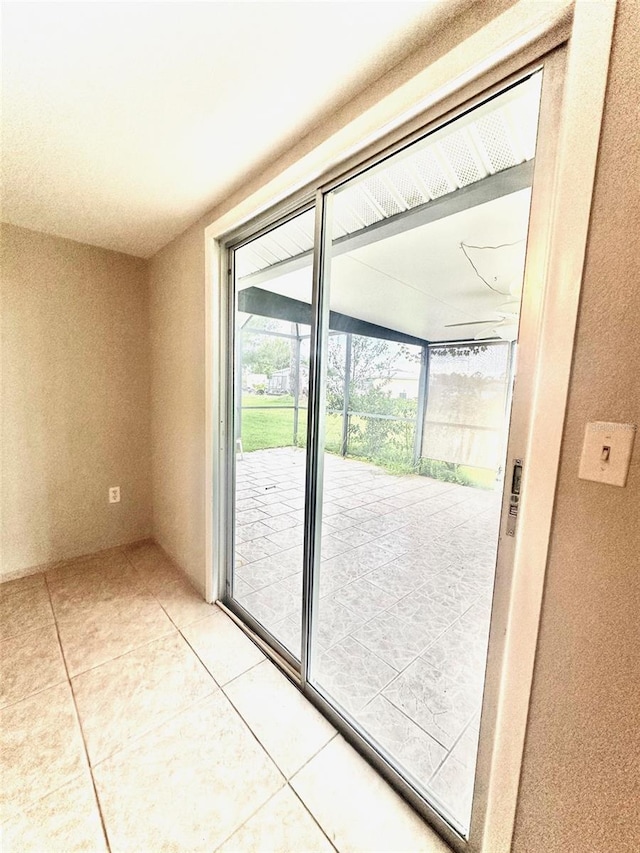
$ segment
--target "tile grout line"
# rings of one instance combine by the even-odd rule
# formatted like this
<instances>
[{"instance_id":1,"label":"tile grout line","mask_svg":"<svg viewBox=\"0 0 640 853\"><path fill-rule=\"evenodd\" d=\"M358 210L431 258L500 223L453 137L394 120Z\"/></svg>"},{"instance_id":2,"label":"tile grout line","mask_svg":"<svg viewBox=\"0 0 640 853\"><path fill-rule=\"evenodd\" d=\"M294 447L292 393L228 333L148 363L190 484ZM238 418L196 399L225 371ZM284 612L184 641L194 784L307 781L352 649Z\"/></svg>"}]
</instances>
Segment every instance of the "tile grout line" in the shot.
<instances>
[{"instance_id":1,"label":"tile grout line","mask_svg":"<svg viewBox=\"0 0 640 853\"><path fill-rule=\"evenodd\" d=\"M156 593L155 589L148 585L146 578L130 557L128 553L123 552L126 559L135 572L140 578L146 590L157 603L173 626L179 633L182 633L182 629L187 627L211 616L214 611L215 605L211 605L212 611L188 623L182 625L178 625L175 620L169 613ZM183 580L190 581L178 567L177 570L181 576L178 580L169 582L169 586L175 583L179 583ZM204 599L194 587L191 587L196 595L200 595L201 600L206 603ZM154 540L150 540L151 544L156 545L165 554L162 548ZM167 555L167 559L174 565L174 561Z\"/></svg>"},{"instance_id":2,"label":"tile grout line","mask_svg":"<svg viewBox=\"0 0 640 853\"><path fill-rule=\"evenodd\" d=\"M215 848L217 850L250 820L261 809L265 806L279 793L286 787L288 787L293 790L289 784L289 780L248 722L239 710L231 698L221 685L220 689L225 698L235 713L242 722L269 761L274 767L279 775L284 780L284 784L266 800L247 818L237 827L233 831L222 843ZM245 671L242 675L264 662L264 660Z\"/></svg>"},{"instance_id":3,"label":"tile grout line","mask_svg":"<svg viewBox=\"0 0 640 853\"><path fill-rule=\"evenodd\" d=\"M20 698L3 705L0 705L0 712L12 707L19 703L33 698L45 691L65 683L68 679L65 666L65 676L58 681L56 681L38 689ZM59 637L56 630L56 635L59 643ZM63 657L61 651L61 659ZM55 629L55 624L53 626Z\"/></svg>"},{"instance_id":4,"label":"tile grout line","mask_svg":"<svg viewBox=\"0 0 640 853\"><path fill-rule=\"evenodd\" d=\"M268 759L274 766L279 774L284 780L286 785L288 781L284 773L271 755L266 747L262 742L249 723L237 707L229 695L221 688L222 693L231 706L233 710L242 722Z\"/></svg>"},{"instance_id":5,"label":"tile grout line","mask_svg":"<svg viewBox=\"0 0 640 853\"><path fill-rule=\"evenodd\" d=\"M291 776L287 781L290 785L291 780L295 777L304 769L309 765L311 761L317 757L325 748L337 738L342 737L341 733L331 725L334 730L334 732L327 742L319 748L308 758L302 764ZM302 695L312 708L316 708L301 692ZM324 720L328 720L325 716ZM322 713L319 710L318 713Z\"/></svg>"},{"instance_id":6,"label":"tile grout line","mask_svg":"<svg viewBox=\"0 0 640 853\"><path fill-rule=\"evenodd\" d=\"M251 732L253 736L287 783L296 775L332 741L339 735L338 731L334 729L333 735L310 756L306 759L300 767L288 778L281 769L266 747L252 728L250 724L245 718L234 702L231 696L227 694L225 687L237 680L266 661L270 663L276 670L281 675L287 680L304 700L312 709L317 711L313 705L307 698L299 687L284 674L274 662L265 657L265 661L261 661L257 664L251 667L220 688L236 713ZM325 720L327 718L322 715Z\"/></svg>"},{"instance_id":7,"label":"tile grout line","mask_svg":"<svg viewBox=\"0 0 640 853\"><path fill-rule=\"evenodd\" d=\"M85 736L80 717L75 694L73 688L61 639L56 615L52 600L48 581L45 574L44 581L53 615L55 624L57 637L61 652L65 669L67 680L73 703L76 719L78 726L84 749L86 763L90 778L106 846L107 851L111 851L111 847L104 817L88 752Z\"/></svg>"},{"instance_id":8,"label":"tile grout line","mask_svg":"<svg viewBox=\"0 0 640 853\"><path fill-rule=\"evenodd\" d=\"M439 764L431 776L428 783L429 784L433 781L444 765L452 756L453 751L457 745L467 732L472 724L475 714L465 725L457 737L445 756ZM477 751L476 753L476 760L477 758Z\"/></svg>"},{"instance_id":9,"label":"tile grout line","mask_svg":"<svg viewBox=\"0 0 640 853\"><path fill-rule=\"evenodd\" d=\"M172 630L143 642L138 645L133 646L126 651L106 659L92 666L75 673L73 676L69 675L70 682L105 665L122 658L131 653L145 648L150 645L159 641L170 637L174 634L180 634L179 630L172 625Z\"/></svg>"},{"instance_id":10,"label":"tile grout line","mask_svg":"<svg viewBox=\"0 0 640 853\"><path fill-rule=\"evenodd\" d=\"M226 696L226 692L225 688L232 684L233 684L245 675L261 666L263 663L268 662L273 663L265 655L264 659L252 665L242 672L227 681L223 684L220 684L220 689L224 691ZM283 672L280 669L279 672Z\"/></svg>"},{"instance_id":11,"label":"tile grout line","mask_svg":"<svg viewBox=\"0 0 640 853\"><path fill-rule=\"evenodd\" d=\"M306 811L334 849L337 849L316 818L291 784L291 780L333 741L339 735L337 731L309 757L303 763L290 777L286 776L266 747L259 738L231 698L226 692L225 687L232 683L269 659L265 657L265 661L261 661L225 684L221 689L235 712L243 722L285 781L284 787L288 787L301 803ZM230 837L243 826L265 805L283 789L281 788L276 792L264 803L256 811L231 833ZM288 680L312 709L314 707L294 683ZM269 661L283 677L287 678L273 662Z\"/></svg>"},{"instance_id":12,"label":"tile grout line","mask_svg":"<svg viewBox=\"0 0 640 853\"><path fill-rule=\"evenodd\" d=\"M256 816L261 809L265 807L280 793L287 787L286 781L284 785L272 794L261 804L244 820L236 827L214 848L213 853L219 850L241 829L252 819Z\"/></svg>"},{"instance_id":13,"label":"tile grout line","mask_svg":"<svg viewBox=\"0 0 640 853\"><path fill-rule=\"evenodd\" d=\"M144 584L144 580L137 569L131 562L125 553L126 559L139 576L145 587L145 589L157 602L171 623L171 631L157 636L132 647L126 651L98 663L86 669L76 673L72 676L70 675L62 641L61 642L58 619L52 600L48 582L45 576L45 584L48 592L56 630L69 682L78 677L94 670L114 660L117 660L132 652L145 647L153 643L170 636L174 631L180 634L180 629L176 627L164 609L151 590Z\"/></svg>"},{"instance_id":14,"label":"tile grout line","mask_svg":"<svg viewBox=\"0 0 640 853\"><path fill-rule=\"evenodd\" d=\"M281 773L285 779L285 784L275 792L237 827L215 848L214 853L222 847L241 829L276 797L284 790L287 789L292 793L301 804L304 810L309 816L329 843L334 850L338 851L338 849L329 837L314 815L295 789L290 785L290 779L288 779ZM320 748L311 758L313 758L317 755L337 736L337 731L329 741ZM310 759L297 770L295 775L302 770L311 759ZM231 703L237 714L241 716L233 704ZM270 760L275 763L269 754Z\"/></svg>"},{"instance_id":15,"label":"tile grout line","mask_svg":"<svg viewBox=\"0 0 640 853\"><path fill-rule=\"evenodd\" d=\"M65 659L63 646L58 631L58 640L60 645L67 674L67 679L69 683L76 708L76 713L87 755L87 763L93 779L93 769L99 766L105 761L114 756L122 752L127 748L152 732L156 729L170 722L181 714L189 710L199 703L207 700L217 692L221 687L196 653L182 633L180 629L172 624L172 632L155 638L107 660L95 666L74 675L73 678L77 677L121 658L132 652L145 648L153 643L171 636L175 633L181 638L203 667L215 686L214 690L206 696L201 697L188 705L173 713L155 726L148 730L139 734L129 738L111 753L103 757L95 764L91 764L84 740L84 734L78 711L72 684L72 678L69 674ZM126 556L128 561L139 575L140 574L136 567L131 561L127 554ZM58 627L55 621L55 610L54 612L54 621L57 629ZM149 591L155 599L153 592Z\"/></svg>"},{"instance_id":16,"label":"tile grout line","mask_svg":"<svg viewBox=\"0 0 640 853\"><path fill-rule=\"evenodd\" d=\"M246 633L242 632L243 636L251 642L255 647L263 655L263 659L253 664L245 670L222 684L217 680L193 645L182 631L203 620L198 620L185 626L178 631L190 649L203 666L220 689L224 691L224 687L233 682L249 671L260 665L269 659L257 643ZM209 618L216 614L229 618L216 604L212 606L216 609L205 618Z\"/></svg>"},{"instance_id":17,"label":"tile grout line","mask_svg":"<svg viewBox=\"0 0 640 853\"><path fill-rule=\"evenodd\" d=\"M132 648L125 652L100 663L71 677L64 656L64 651L58 628L56 617L47 582L45 577L47 588L54 617L54 621L71 691L76 709L76 713L87 755L87 761L93 780L93 769L108 759L124 751L130 744L134 743L170 721L200 702L208 699L218 691L221 687L192 647L180 629L173 622L168 615L172 628L170 632L154 638ZM91 763L87 750L72 683L72 679L76 678L126 656L132 652L137 651L172 636L174 634L178 635L197 659L214 684L215 688L212 692L196 700L172 714L151 728L128 739L108 755L103 757L95 764ZM146 589L155 600L155 594L146 584L142 575L123 549L123 554L128 562L142 581ZM158 601L159 607L163 606Z\"/></svg>"},{"instance_id":18,"label":"tile grout line","mask_svg":"<svg viewBox=\"0 0 640 853\"><path fill-rule=\"evenodd\" d=\"M311 818L333 849L339 853L339 849L329 836L309 807L305 802L302 797L288 781L287 786L289 789L298 800L306 812ZM309 762L307 762L293 775L297 775ZM337 736L337 732L326 745L327 746ZM320 750L312 757L314 757L319 754Z\"/></svg>"},{"instance_id":19,"label":"tile grout line","mask_svg":"<svg viewBox=\"0 0 640 853\"><path fill-rule=\"evenodd\" d=\"M223 685L217 680L193 645L180 629L178 629L181 636L192 652L209 674L220 690L223 690ZM249 668L251 669L258 664L256 664ZM219 609L218 612L223 613ZM191 626L183 626L186 628ZM238 676L234 676L234 680ZM258 662L262 664L262 661ZM244 672L240 674L241 676Z\"/></svg>"},{"instance_id":20,"label":"tile grout line","mask_svg":"<svg viewBox=\"0 0 640 853\"><path fill-rule=\"evenodd\" d=\"M130 558L126 551L123 547L119 551L140 579L145 589L158 604L169 619L171 630L166 633L133 647L122 653L99 663L87 669L70 676L63 645L61 640L57 618L51 597L48 581L45 574L44 580L47 591L54 620L54 624L64 664L66 675L71 691L86 754L88 766L93 780L93 768L99 766L102 762L124 750L127 745L137 740L172 719L198 702L208 698L215 693L221 687L197 655L196 657L212 680L216 688L211 693L180 710L149 730L128 740L107 756L102 757L94 766L90 761L75 697L75 693L73 689L72 680L76 678L121 658L133 652L142 649L154 643L172 636L174 634L180 636L190 650L195 653L177 625L173 621L160 602L153 591L147 584L145 578ZM94 781L94 790L97 798Z\"/></svg>"},{"instance_id":21,"label":"tile grout line","mask_svg":"<svg viewBox=\"0 0 640 853\"><path fill-rule=\"evenodd\" d=\"M220 687L205 696L196 699L180 709L171 713L171 714L152 727L129 738L108 755L103 757L93 765L89 765L92 771L96 769L109 760L115 757L122 755L127 749L136 748L140 741L152 734L157 730L171 723L181 715L190 711L199 704L207 702L220 691Z\"/></svg>"}]
</instances>

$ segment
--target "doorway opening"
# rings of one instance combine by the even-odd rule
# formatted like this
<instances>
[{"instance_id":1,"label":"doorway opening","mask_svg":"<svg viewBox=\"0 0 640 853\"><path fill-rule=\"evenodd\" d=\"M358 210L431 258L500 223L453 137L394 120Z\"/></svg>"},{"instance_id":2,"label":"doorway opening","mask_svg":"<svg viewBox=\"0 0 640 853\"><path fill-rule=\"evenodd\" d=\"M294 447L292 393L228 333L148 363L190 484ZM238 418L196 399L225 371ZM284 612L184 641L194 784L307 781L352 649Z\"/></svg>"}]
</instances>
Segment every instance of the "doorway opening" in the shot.
<instances>
[{"instance_id":1,"label":"doorway opening","mask_svg":"<svg viewBox=\"0 0 640 853\"><path fill-rule=\"evenodd\" d=\"M517 352L542 73L537 71L429 134L329 188L285 221L230 248L232 279L229 385L231 528L225 603L298 671L303 685L310 688L464 838L469 833L495 572L502 526L505 482L512 489L512 470L506 457ZM518 494L509 509L517 516Z\"/></svg>"}]
</instances>

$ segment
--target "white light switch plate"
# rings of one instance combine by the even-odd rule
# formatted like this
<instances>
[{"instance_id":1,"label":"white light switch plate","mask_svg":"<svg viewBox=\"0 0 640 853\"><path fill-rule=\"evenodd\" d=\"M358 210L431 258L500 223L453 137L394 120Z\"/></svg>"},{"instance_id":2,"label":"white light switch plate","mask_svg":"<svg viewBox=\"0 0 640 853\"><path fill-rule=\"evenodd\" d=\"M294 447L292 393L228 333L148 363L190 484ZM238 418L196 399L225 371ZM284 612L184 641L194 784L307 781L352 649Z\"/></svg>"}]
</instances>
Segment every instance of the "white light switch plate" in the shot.
<instances>
[{"instance_id":1,"label":"white light switch plate","mask_svg":"<svg viewBox=\"0 0 640 853\"><path fill-rule=\"evenodd\" d=\"M625 487L636 430L636 425L606 422L595 422L586 424L584 443L580 463L579 478Z\"/></svg>"}]
</instances>

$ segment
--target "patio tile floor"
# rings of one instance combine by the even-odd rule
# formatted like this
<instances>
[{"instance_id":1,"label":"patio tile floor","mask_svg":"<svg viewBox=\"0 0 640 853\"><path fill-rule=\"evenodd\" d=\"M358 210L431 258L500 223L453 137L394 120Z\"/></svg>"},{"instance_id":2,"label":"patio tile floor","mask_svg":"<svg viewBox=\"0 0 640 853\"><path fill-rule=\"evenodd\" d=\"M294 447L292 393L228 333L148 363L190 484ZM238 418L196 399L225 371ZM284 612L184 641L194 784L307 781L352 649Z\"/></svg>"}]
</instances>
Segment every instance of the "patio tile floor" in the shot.
<instances>
[{"instance_id":1,"label":"patio tile floor","mask_svg":"<svg viewBox=\"0 0 640 853\"><path fill-rule=\"evenodd\" d=\"M395 476L373 465L326 454L325 460L320 597L316 626L317 654L313 669L314 681L353 717L464 826L469 820L477 738L477 721L481 702L501 497L499 490L491 492L412 475ZM236 540L235 598L298 658L300 653L305 452L288 447L247 453L237 463L239 506Z\"/></svg>"}]
</instances>

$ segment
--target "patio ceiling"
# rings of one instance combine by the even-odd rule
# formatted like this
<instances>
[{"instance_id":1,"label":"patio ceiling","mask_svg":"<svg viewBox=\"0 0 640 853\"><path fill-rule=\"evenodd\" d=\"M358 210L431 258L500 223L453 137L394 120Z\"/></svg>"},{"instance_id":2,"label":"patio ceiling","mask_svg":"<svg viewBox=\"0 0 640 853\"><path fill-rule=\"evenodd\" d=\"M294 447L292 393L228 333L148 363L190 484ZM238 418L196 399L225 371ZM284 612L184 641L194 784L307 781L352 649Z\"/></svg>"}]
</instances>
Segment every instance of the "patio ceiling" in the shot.
<instances>
[{"instance_id":1,"label":"patio ceiling","mask_svg":"<svg viewBox=\"0 0 640 853\"><path fill-rule=\"evenodd\" d=\"M376 239L333 258L331 265L330 306L332 311L424 340L439 342L473 338L478 332L491 331L489 327L473 325L478 320L499 319L498 310L518 294L524 268L530 189L523 190L467 208L444 218L380 239ZM305 257L304 264L279 264L259 276L251 276L239 281L239 287L258 287L303 302L311 303L311 255ZM467 322L471 325L449 328L448 324Z\"/></svg>"},{"instance_id":2,"label":"patio ceiling","mask_svg":"<svg viewBox=\"0 0 640 853\"><path fill-rule=\"evenodd\" d=\"M500 335L500 329L477 324L486 320L501 321L502 312L511 312L515 323L523 273L534 157L539 80L536 76L444 127L391 162L378 165L334 193L330 310L418 338L438 342ZM310 303L314 213L310 211L242 247L235 255L239 289L260 286L292 298Z\"/></svg>"},{"instance_id":3,"label":"patio ceiling","mask_svg":"<svg viewBox=\"0 0 640 853\"><path fill-rule=\"evenodd\" d=\"M446 125L429 135L423 144L412 146L390 166L385 162L365 172L361 178L336 193L333 215L333 239L337 240L369 228L375 224L428 205L435 200L534 159L540 78L535 76L458 118L452 126ZM314 218L311 212L279 228L277 234L267 233L246 247L238 264L238 274L241 278L310 251L313 246Z\"/></svg>"},{"instance_id":4,"label":"patio ceiling","mask_svg":"<svg viewBox=\"0 0 640 853\"><path fill-rule=\"evenodd\" d=\"M497 311L510 300L510 289L515 281L515 294L523 275L530 194L528 189L469 209L449 217L365 246L334 259L331 271L332 309L434 342L473 338L476 334L491 331L488 327L475 325L448 327L453 324L500 318ZM462 250L461 244L484 248ZM483 279L491 283L499 292L490 289ZM478 272L469 261L467 255L471 258Z\"/></svg>"}]
</instances>

